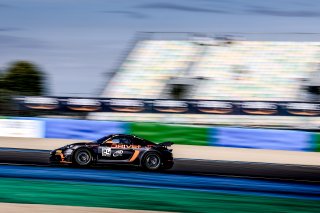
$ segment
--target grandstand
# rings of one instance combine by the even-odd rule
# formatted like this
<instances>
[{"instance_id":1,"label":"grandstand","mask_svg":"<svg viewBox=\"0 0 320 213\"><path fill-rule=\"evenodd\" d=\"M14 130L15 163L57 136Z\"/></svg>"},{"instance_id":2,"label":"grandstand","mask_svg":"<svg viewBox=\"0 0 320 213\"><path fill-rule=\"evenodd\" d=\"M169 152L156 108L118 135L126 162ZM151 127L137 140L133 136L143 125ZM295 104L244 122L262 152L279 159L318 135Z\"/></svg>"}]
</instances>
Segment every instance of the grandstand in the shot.
<instances>
[{"instance_id":1,"label":"grandstand","mask_svg":"<svg viewBox=\"0 0 320 213\"><path fill-rule=\"evenodd\" d=\"M187 84L187 89L179 98L189 99L232 100L258 100L277 101L282 100L291 101L304 100L308 97L307 92L303 89L311 83L309 80L317 71L319 59L320 42L239 41L235 40L226 42L215 41L208 43L200 43L193 40L157 40L151 39L138 41L135 46L104 90L103 97L120 98L172 98L172 85L179 80L177 84Z\"/></svg>"},{"instance_id":2,"label":"grandstand","mask_svg":"<svg viewBox=\"0 0 320 213\"><path fill-rule=\"evenodd\" d=\"M176 39L145 37L136 41L134 46L129 53L106 86L101 96L107 98L173 99L223 100L256 101L319 101L320 73L319 65L320 59L320 42L314 41L272 41L268 40L260 41L256 39L248 40L231 37L223 37L215 38L202 36ZM248 126L258 126L282 128L307 128L320 129L320 120L316 117L282 116L278 117L270 116L219 115L197 114L156 114L148 113L142 114L129 113L102 112L98 113L90 113L88 118L103 120L150 121L173 123Z\"/></svg>"},{"instance_id":3,"label":"grandstand","mask_svg":"<svg viewBox=\"0 0 320 213\"><path fill-rule=\"evenodd\" d=\"M318 61L320 59L318 55L320 43L285 42L251 41L236 41L231 44L226 46L211 46L207 49L207 53L199 62L192 71L192 77L200 76L206 79L194 89L190 95L190 98L198 99L239 100L257 100L280 101L282 100L291 101L301 100L301 84L303 79L307 79L315 69Z\"/></svg>"},{"instance_id":4,"label":"grandstand","mask_svg":"<svg viewBox=\"0 0 320 213\"><path fill-rule=\"evenodd\" d=\"M143 98L158 98L161 91L165 89L167 81L171 78L179 75L188 68L190 61L196 56L198 47L189 42L181 41L140 41L124 62L119 70L108 85L103 95L104 97L121 98L132 98L136 97Z\"/></svg>"}]
</instances>

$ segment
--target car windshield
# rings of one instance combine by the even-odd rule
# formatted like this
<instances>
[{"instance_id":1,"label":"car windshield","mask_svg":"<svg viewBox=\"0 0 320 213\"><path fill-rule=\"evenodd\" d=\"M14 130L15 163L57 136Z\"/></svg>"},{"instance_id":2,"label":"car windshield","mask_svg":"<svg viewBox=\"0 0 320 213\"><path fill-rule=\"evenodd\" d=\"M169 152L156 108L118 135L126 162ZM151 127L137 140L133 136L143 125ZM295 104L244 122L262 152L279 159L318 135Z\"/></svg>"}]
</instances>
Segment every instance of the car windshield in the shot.
<instances>
[{"instance_id":1,"label":"car windshield","mask_svg":"<svg viewBox=\"0 0 320 213\"><path fill-rule=\"evenodd\" d=\"M107 136L105 136L94 141L92 142L96 143L101 144L105 141L111 136L109 135Z\"/></svg>"}]
</instances>

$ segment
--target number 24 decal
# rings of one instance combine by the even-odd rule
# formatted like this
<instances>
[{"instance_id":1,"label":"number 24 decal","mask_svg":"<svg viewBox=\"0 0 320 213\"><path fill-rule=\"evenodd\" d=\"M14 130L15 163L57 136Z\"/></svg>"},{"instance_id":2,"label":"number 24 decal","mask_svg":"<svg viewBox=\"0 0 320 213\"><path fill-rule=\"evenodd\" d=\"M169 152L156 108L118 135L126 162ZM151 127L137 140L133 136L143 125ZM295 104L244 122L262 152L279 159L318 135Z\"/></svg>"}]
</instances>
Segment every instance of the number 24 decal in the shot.
<instances>
[{"instance_id":1,"label":"number 24 decal","mask_svg":"<svg viewBox=\"0 0 320 213\"><path fill-rule=\"evenodd\" d=\"M102 147L102 156L105 156L110 157L111 155L111 148L109 147Z\"/></svg>"}]
</instances>

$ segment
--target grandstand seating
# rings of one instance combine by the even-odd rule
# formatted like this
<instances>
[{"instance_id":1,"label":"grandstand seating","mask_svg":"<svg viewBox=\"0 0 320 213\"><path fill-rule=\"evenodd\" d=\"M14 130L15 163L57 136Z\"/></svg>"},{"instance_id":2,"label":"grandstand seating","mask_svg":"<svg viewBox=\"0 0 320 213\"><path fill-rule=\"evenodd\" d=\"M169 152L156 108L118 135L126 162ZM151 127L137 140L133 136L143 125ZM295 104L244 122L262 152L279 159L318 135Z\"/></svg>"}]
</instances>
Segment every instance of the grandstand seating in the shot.
<instances>
[{"instance_id":1,"label":"grandstand seating","mask_svg":"<svg viewBox=\"0 0 320 213\"><path fill-rule=\"evenodd\" d=\"M207 49L207 53L193 70L192 76L200 76L208 79L198 86L190 95L191 98L200 99L211 99L222 100L226 99L237 100L269 100L278 101L285 100L287 101L301 99L301 84L303 79L308 79L312 72L316 69L319 58L319 43L293 42L276 42L238 41L230 45L222 46L211 46Z\"/></svg>"},{"instance_id":2,"label":"grandstand seating","mask_svg":"<svg viewBox=\"0 0 320 213\"><path fill-rule=\"evenodd\" d=\"M116 74L109 83L103 95L104 97L121 98L159 98L159 95L166 85L166 82L172 77L179 75L180 71L187 69L188 65L195 55L198 47L189 42L181 41L141 41L135 47Z\"/></svg>"},{"instance_id":3,"label":"grandstand seating","mask_svg":"<svg viewBox=\"0 0 320 213\"><path fill-rule=\"evenodd\" d=\"M213 44L205 46L201 46L190 40L144 40L138 42L118 71L107 86L102 96L116 98L161 98L169 80L173 77L203 78L204 80L199 81L185 98L194 99L233 100L259 100L280 101L301 100L301 87L304 79L308 79L317 68L320 60L320 42L288 42L266 41L234 41L230 44Z\"/></svg>"}]
</instances>

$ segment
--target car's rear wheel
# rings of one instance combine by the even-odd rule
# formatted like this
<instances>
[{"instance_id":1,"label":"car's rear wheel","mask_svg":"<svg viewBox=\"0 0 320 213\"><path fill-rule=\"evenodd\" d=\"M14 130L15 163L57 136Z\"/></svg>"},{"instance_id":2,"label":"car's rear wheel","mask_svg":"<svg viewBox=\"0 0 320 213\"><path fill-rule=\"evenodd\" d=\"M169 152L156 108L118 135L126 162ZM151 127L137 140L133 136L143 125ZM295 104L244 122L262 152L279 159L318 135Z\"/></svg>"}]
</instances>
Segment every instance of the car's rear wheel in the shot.
<instances>
[{"instance_id":1,"label":"car's rear wheel","mask_svg":"<svg viewBox=\"0 0 320 213\"><path fill-rule=\"evenodd\" d=\"M148 170L158 170L160 168L161 164L161 160L160 156L156 153L148 153L144 158L142 164L143 167Z\"/></svg>"},{"instance_id":2,"label":"car's rear wheel","mask_svg":"<svg viewBox=\"0 0 320 213\"><path fill-rule=\"evenodd\" d=\"M73 159L73 163L78 166L89 166L92 162L92 156L89 150L87 149L77 149L75 153Z\"/></svg>"}]
</instances>

